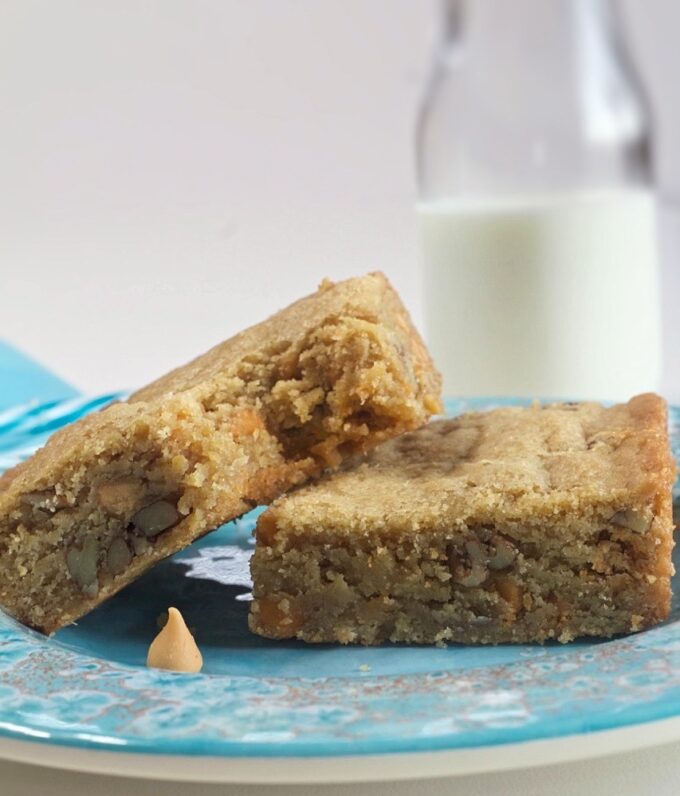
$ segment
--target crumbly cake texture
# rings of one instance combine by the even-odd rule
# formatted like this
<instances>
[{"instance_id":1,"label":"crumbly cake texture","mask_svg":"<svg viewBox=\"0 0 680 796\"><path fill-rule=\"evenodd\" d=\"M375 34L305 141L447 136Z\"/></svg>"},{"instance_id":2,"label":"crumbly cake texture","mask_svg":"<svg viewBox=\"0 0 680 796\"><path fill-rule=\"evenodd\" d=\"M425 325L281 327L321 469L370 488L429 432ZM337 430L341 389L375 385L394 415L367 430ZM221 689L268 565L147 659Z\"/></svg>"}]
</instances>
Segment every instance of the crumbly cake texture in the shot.
<instances>
[{"instance_id":1,"label":"crumbly cake texture","mask_svg":"<svg viewBox=\"0 0 680 796\"><path fill-rule=\"evenodd\" d=\"M116 403L58 432L30 459L0 477L0 605L20 621L48 633L74 621L151 566L221 524L338 464L346 457L420 425L440 408L440 379L399 298L384 276L378 273L334 284L325 281L317 293L301 300L266 321L247 330L137 392L126 402Z\"/></svg>"},{"instance_id":2,"label":"crumbly cake texture","mask_svg":"<svg viewBox=\"0 0 680 796\"><path fill-rule=\"evenodd\" d=\"M675 467L669 448L665 401L647 393L609 409L593 403L507 408L438 421L383 445L358 464L348 465L319 483L278 499L258 520L256 548L251 567L255 587L249 625L254 632L270 638L298 638L306 641L375 644L385 641L417 643L480 643L568 641L580 636L610 636L649 627L668 616L671 597L672 495Z\"/></svg>"}]
</instances>

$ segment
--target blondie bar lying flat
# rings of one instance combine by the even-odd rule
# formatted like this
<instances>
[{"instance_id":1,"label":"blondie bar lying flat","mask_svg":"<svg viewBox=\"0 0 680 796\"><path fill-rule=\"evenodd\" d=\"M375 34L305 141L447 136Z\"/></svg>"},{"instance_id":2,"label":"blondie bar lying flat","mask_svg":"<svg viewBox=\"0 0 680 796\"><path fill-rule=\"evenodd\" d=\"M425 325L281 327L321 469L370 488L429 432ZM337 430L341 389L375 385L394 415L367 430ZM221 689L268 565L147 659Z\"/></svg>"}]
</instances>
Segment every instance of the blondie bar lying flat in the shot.
<instances>
[{"instance_id":1,"label":"blondie bar lying flat","mask_svg":"<svg viewBox=\"0 0 680 796\"><path fill-rule=\"evenodd\" d=\"M347 455L369 448L391 436L418 427L439 407L439 378L398 297L382 274L374 274L336 284L325 283L319 291L137 392L127 402L117 403L56 433L40 451L0 479L0 604L19 620L48 633L76 619L160 560L226 521L341 462Z\"/></svg>"},{"instance_id":2,"label":"blondie bar lying flat","mask_svg":"<svg viewBox=\"0 0 680 796\"><path fill-rule=\"evenodd\" d=\"M385 444L362 462L276 501L259 519L252 568L255 598L249 619L252 631L271 638L295 637L308 641L374 644L387 640L410 643L568 641L579 636L605 636L642 629L663 619L669 613L672 539L672 485L676 470L669 451L664 400L647 393L610 409L591 403L503 409L439 421Z\"/></svg>"}]
</instances>

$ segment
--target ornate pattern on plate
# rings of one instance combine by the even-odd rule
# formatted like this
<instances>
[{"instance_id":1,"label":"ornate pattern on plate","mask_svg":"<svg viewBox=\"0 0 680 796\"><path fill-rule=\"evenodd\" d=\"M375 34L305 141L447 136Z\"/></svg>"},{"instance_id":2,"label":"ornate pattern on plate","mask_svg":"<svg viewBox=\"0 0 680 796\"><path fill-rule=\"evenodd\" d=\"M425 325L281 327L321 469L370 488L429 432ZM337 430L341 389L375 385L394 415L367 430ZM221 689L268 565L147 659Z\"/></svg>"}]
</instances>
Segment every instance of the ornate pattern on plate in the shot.
<instances>
[{"instance_id":1,"label":"ornate pattern on plate","mask_svg":"<svg viewBox=\"0 0 680 796\"><path fill-rule=\"evenodd\" d=\"M529 645L511 648L507 661L498 663L499 648L455 648L418 652L433 659L429 670L395 675L394 666L408 650L396 646L372 651L377 664L389 653L392 674L381 673L381 666L353 665L369 651L296 646L289 650L295 665L279 676L213 674L179 675L116 662L115 638L111 640L112 661L75 650L77 644L44 638L0 614L0 736L86 747L167 754L262 756L302 756L423 751L498 744L621 727L680 714L680 609L676 603L671 620L654 630L607 642L542 647ZM187 578L218 578L247 589L247 537L253 521L248 519L225 528L241 541L235 546L215 546L211 536L179 558ZM32 407L29 418L0 416L0 450L6 462L24 455L30 447L30 425L46 434L39 407ZM331 654L338 657L334 674L313 677L318 659ZM671 419L676 455L680 454L680 410L674 408ZM52 417L74 419L70 407L50 405L44 412ZM450 404L449 411L490 405L481 399ZM235 644L219 654L246 657L254 653ZM278 647L262 642L261 654L275 653ZM101 402L80 402L83 411L100 406ZM462 667L455 665L458 655L472 662ZM5 444L14 435L17 446Z\"/></svg>"}]
</instances>

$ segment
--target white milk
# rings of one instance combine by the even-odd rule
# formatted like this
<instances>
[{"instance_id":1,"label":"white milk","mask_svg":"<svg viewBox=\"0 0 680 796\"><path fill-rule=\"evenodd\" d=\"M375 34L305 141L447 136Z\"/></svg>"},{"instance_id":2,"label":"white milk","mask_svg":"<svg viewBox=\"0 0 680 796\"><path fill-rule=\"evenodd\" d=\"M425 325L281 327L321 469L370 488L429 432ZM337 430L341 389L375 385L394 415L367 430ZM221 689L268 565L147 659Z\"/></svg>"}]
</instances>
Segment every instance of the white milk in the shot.
<instances>
[{"instance_id":1,"label":"white milk","mask_svg":"<svg viewBox=\"0 0 680 796\"><path fill-rule=\"evenodd\" d=\"M656 389L660 374L660 329L654 196L649 190L626 189L531 199L462 201L452 200L420 204L418 211L424 257L426 334L433 358L443 374L445 395L510 395L613 399L625 399L638 392Z\"/></svg>"}]
</instances>

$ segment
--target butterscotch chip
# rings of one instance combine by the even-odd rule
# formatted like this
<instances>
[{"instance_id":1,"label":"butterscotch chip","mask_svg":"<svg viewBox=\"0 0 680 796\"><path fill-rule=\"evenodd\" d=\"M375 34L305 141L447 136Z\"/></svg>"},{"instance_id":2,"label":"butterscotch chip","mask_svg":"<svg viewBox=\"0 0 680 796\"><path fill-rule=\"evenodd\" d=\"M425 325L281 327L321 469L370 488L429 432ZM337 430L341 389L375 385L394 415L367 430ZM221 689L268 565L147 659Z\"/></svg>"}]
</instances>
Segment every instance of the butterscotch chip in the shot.
<instances>
[{"instance_id":1,"label":"butterscotch chip","mask_svg":"<svg viewBox=\"0 0 680 796\"><path fill-rule=\"evenodd\" d=\"M665 401L649 393L608 409L593 403L502 409L439 421L384 444L361 462L352 462L320 482L278 499L258 520L256 551L251 563L255 600L250 618L251 629L267 637L293 636L307 641L374 644L386 641L420 643L490 643L569 640L579 636L608 636L654 625L669 614L671 593L672 499L675 465L670 454ZM295 632L282 633L281 616L267 604L281 605L286 597L296 606Z\"/></svg>"},{"instance_id":2,"label":"butterscotch chip","mask_svg":"<svg viewBox=\"0 0 680 796\"><path fill-rule=\"evenodd\" d=\"M495 588L501 597L508 605L510 610L510 614L513 620L517 617L518 613L522 610L524 591L515 578L505 575L497 575L494 580L494 584Z\"/></svg>"},{"instance_id":3,"label":"butterscotch chip","mask_svg":"<svg viewBox=\"0 0 680 796\"><path fill-rule=\"evenodd\" d=\"M203 659L199 649L180 612L171 606L168 610L167 620L159 633L154 639L149 648L147 656L147 663L149 667L189 673L197 673L202 669Z\"/></svg>"},{"instance_id":4,"label":"butterscotch chip","mask_svg":"<svg viewBox=\"0 0 680 796\"><path fill-rule=\"evenodd\" d=\"M277 529L275 518L272 514L268 514L260 520L257 525L257 538L259 542L265 545L270 545L274 543Z\"/></svg>"},{"instance_id":5,"label":"butterscotch chip","mask_svg":"<svg viewBox=\"0 0 680 796\"><path fill-rule=\"evenodd\" d=\"M253 603L252 612L262 624L269 628L271 638L293 638L300 631L303 625L303 617L297 599L286 597L280 597L275 595L262 597Z\"/></svg>"},{"instance_id":6,"label":"butterscotch chip","mask_svg":"<svg viewBox=\"0 0 680 796\"><path fill-rule=\"evenodd\" d=\"M430 414L440 411L440 378L396 293L380 273L335 284L326 281L320 290L163 377L131 396L56 433L36 455L0 479L0 604L18 620L50 633L78 618L152 565L223 523L342 462L347 457L423 424Z\"/></svg>"},{"instance_id":7,"label":"butterscotch chip","mask_svg":"<svg viewBox=\"0 0 680 796\"><path fill-rule=\"evenodd\" d=\"M245 407L235 413L232 422L233 435L238 438L244 436L252 435L265 430L262 414L255 409L250 407Z\"/></svg>"}]
</instances>

